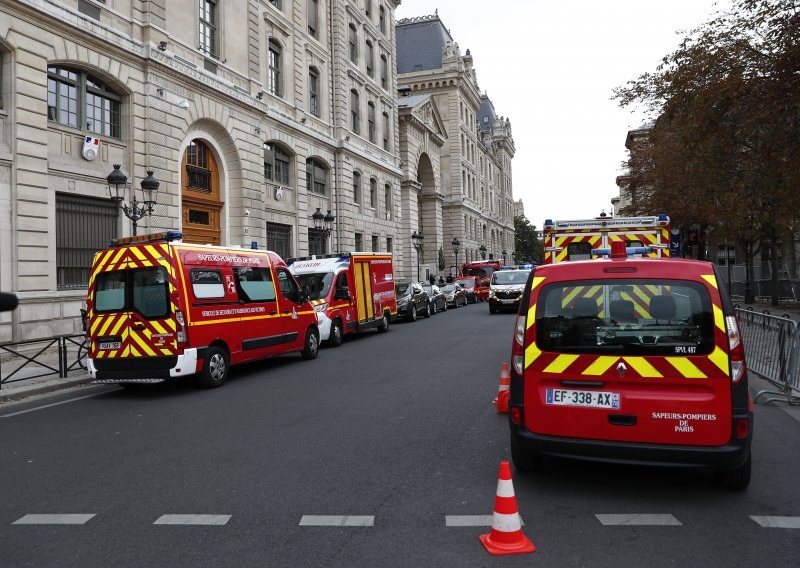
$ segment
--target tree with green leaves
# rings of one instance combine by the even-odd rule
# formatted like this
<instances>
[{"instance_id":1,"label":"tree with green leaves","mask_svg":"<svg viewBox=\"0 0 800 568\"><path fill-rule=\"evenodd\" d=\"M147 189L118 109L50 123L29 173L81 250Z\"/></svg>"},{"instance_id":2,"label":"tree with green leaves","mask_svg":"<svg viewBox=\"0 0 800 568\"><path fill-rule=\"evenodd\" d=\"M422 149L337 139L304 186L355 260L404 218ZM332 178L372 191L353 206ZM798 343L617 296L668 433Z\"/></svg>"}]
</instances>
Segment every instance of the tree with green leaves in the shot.
<instances>
[{"instance_id":1,"label":"tree with green leaves","mask_svg":"<svg viewBox=\"0 0 800 568\"><path fill-rule=\"evenodd\" d=\"M718 236L736 240L745 253L748 289L752 278L753 258L762 243L769 243L771 255L762 250L762 257L777 259L777 241L787 233L787 228L800 226L800 0L733 0L732 6L690 32L673 53L665 57L655 72L645 74L614 91L621 106L643 105L655 121L648 138L628 163L632 187L647 188L624 213L669 211L675 225L713 227ZM777 303L777 267L773 266L773 303Z\"/></svg>"},{"instance_id":2,"label":"tree with green leaves","mask_svg":"<svg viewBox=\"0 0 800 568\"><path fill-rule=\"evenodd\" d=\"M544 256L543 244L538 238L536 232L536 227L530 223L528 219L523 215L514 216L515 238L515 249L517 262L534 262L542 265Z\"/></svg>"}]
</instances>

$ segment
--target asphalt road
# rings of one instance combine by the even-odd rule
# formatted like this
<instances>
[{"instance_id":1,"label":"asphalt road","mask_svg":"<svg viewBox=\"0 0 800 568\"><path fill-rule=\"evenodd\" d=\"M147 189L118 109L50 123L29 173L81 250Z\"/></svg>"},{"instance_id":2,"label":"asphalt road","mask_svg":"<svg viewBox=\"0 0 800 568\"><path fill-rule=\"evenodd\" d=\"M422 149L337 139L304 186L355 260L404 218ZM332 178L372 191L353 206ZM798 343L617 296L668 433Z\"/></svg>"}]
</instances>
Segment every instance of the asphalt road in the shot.
<instances>
[{"instance_id":1,"label":"asphalt road","mask_svg":"<svg viewBox=\"0 0 800 568\"><path fill-rule=\"evenodd\" d=\"M800 517L800 423L774 405L756 408L753 482L745 493L722 491L706 473L550 461L543 473L513 475L524 531L538 549L531 555L492 558L477 540L489 527L448 526L447 517L492 515L499 460L509 459L507 421L490 403L496 394L501 362L509 360L514 315L490 315L484 303L408 323L397 323L385 334L369 332L308 362L295 355L237 368L223 388L205 392L183 383L137 392L105 386L83 388L0 407L0 567L214 566L307 567L627 566L796 566L800 528L764 528L750 517ZM625 515L629 524L615 526L602 523L621 519L596 515ZM636 521L665 523L637 527Z\"/></svg>"}]
</instances>

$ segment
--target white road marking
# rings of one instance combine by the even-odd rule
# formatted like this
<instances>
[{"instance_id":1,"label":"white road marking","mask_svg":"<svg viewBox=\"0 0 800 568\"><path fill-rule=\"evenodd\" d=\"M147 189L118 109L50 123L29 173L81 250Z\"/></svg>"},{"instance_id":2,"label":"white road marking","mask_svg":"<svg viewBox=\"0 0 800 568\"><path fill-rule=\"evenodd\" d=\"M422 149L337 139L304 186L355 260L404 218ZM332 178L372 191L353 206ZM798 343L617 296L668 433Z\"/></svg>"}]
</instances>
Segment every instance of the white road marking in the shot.
<instances>
[{"instance_id":1,"label":"white road marking","mask_svg":"<svg viewBox=\"0 0 800 568\"><path fill-rule=\"evenodd\" d=\"M672 514L595 514L596 518L604 525L609 526L618 526L622 525L631 526L683 526Z\"/></svg>"},{"instance_id":2,"label":"white road marking","mask_svg":"<svg viewBox=\"0 0 800 568\"><path fill-rule=\"evenodd\" d=\"M191 514L169 514L160 516L153 524L156 525L213 525L222 526L227 524L232 515Z\"/></svg>"},{"instance_id":3,"label":"white road marking","mask_svg":"<svg viewBox=\"0 0 800 568\"><path fill-rule=\"evenodd\" d=\"M345 516L323 515L303 515L298 526L319 526L342 527L370 527L374 526L374 516Z\"/></svg>"},{"instance_id":4,"label":"white road marking","mask_svg":"<svg viewBox=\"0 0 800 568\"><path fill-rule=\"evenodd\" d=\"M800 517L782 516L750 516L751 519L762 527L769 528L800 529Z\"/></svg>"},{"instance_id":5,"label":"white road marking","mask_svg":"<svg viewBox=\"0 0 800 568\"><path fill-rule=\"evenodd\" d=\"M118 390L122 390L122 386L114 389L109 390L84 396L62 401L40 406L33 408L16 412L3 415L0 418L8 418L45 409L56 406L78 401L114 392Z\"/></svg>"},{"instance_id":6,"label":"white road marking","mask_svg":"<svg viewBox=\"0 0 800 568\"><path fill-rule=\"evenodd\" d=\"M493 515L445 515L446 527L489 527L493 526ZM524 527L524 523L521 517L519 517L520 522Z\"/></svg>"},{"instance_id":7,"label":"white road marking","mask_svg":"<svg viewBox=\"0 0 800 568\"><path fill-rule=\"evenodd\" d=\"M11 523L18 525L83 525L96 515L94 514L28 514Z\"/></svg>"}]
</instances>

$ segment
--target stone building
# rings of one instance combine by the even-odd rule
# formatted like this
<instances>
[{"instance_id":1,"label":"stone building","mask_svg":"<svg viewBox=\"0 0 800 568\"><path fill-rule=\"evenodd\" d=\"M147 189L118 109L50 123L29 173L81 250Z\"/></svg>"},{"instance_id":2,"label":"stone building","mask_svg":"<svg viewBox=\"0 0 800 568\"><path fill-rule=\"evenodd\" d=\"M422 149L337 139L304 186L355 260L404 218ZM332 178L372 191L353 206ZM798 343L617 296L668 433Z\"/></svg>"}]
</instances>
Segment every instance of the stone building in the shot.
<instances>
[{"instance_id":1,"label":"stone building","mask_svg":"<svg viewBox=\"0 0 800 568\"><path fill-rule=\"evenodd\" d=\"M480 91L470 50L463 54L438 16L434 15L404 19L397 22L397 57L398 89L403 96L400 100L401 156L407 157L404 167L403 193L410 203L418 202L415 229L425 235L423 257L434 261L443 249L446 267L481 258L482 245L487 258L500 258L505 250L509 259L514 248L512 165L515 149L509 120L497 115L489 97ZM402 133L404 126L404 107L428 105L434 120L428 122L433 129L443 129L422 151ZM456 237L461 244L457 260L451 243ZM438 153L433 147L441 143Z\"/></svg>"},{"instance_id":2,"label":"stone building","mask_svg":"<svg viewBox=\"0 0 800 568\"><path fill-rule=\"evenodd\" d=\"M111 196L105 179L117 164L128 179L124 204L144 199L139 186L149 170L161 184L150 214L138 221L139 234L170 228L182 229L186 241L273 249L284 257L356 249L394 252L400 268L411 262L407 244L413 214L403 210L396 88L394 13L398 0L67 0L0 0L0 290L17 292L22 305L12 313L0 315L0 342L77 332L93 252L115 237L130 235L134 227ZM313 229L311 215L318 209L336 216L331 234Z\"/></svg>"}]
</instances>

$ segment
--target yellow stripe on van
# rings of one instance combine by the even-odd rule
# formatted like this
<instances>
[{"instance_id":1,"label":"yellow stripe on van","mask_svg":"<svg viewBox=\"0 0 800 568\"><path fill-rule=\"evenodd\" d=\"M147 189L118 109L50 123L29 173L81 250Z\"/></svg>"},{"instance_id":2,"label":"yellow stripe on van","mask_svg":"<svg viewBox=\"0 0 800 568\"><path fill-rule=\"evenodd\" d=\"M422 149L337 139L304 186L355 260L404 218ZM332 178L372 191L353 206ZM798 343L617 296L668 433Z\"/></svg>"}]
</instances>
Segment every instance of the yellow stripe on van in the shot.
<instances>
[{"instance_id":1,"label":"yellow stripe on van","mask_svg":"<svg viewBox=\"0 0 800 568\"><path fill-rule=\"evenodd\" d=\"M628 363L640 376L647 378L661 378L664 376L656 369L643 357L624 357L624 361Z\"/></svg>"},{"instance_id":2,"label":"yellow stripe on van","mask_svg":"<svg viewBox=\"0 0 800 568\"><path fill-rule=\"evenodd\" d=\"M544 370L544 372L555 373L560 373L567 369L571 363L572 363L580 356L576 354L561 354L552 362Z\"/></svg>"},{"instance_id":3,"label":"yellow stripe on van","mask_svg":"<svg viewBox=\"0 0 800 568\"><path fill-rule=\"evenodd\" d=\"M366 305L366 314L368 319L370 320L374 319L374 302L371 281L370 264L365 262L361 263L363 267L364 281L364 297L363 299Z\"/></svg>"},{"instance_id":4,"label":"yellow stripe on van","mask_svg":"<svg viewBox=\"0 0 800 568\"><path fill-rule=\"evenodd\" d=\"M154 350L148 345L145 339L141 334L135 332L131 332L130 336L147 356L155 356L156 354Z\"/></svg>"},{"instance_id":5,"label":"yellow stripe on van","mask_svg":"<svg viewBox=\"0 0 800 568\"><path fill-rule=\"evenodd\" d=\"M359 321L363 321L366 319L366 315L364 303L362 295L363 295L363 263L355 263L355 280L356 292L358 299L358 317Z\"/></svg>"},{"instance_id":6,"label":"yellow stripe on van","mask_svg":"<svg viewBox=\"0 0 800 568\"><path fill-rule=\"evenodd\" d=\"M535 341L526 348L525 353L525 368L531 365L542 353L537 347Z\"/></svg>"},{"instance_id":7,"label":"yellow stripe on van","mask_svg":"<svg viewBox=\"0 0 800 568\"><path fill-rule=\"evenodd\" d=\"M711 362L712 362L724 372L727 377L729 374L729 359L727 353L718 346L715 346L715 350L708 357Z\"/></svg>"},{"instance_id":8,"label":"yellow stripe on van","mask_svg":"<svg viewBox=\"0 0 800 568\"><path fill-rule=\"evenodd\" d=\"M540 277L534 276L532 282L531 291L535 290L539 284L541 284L545 279L545 277Z\"/></svg>"},{"instance_id":9,"label":"yellow stripe on van","mask_svg":"<svg viewBox=\"0 0 800 568\"><path fill-rule=\"evenodd\" d=\"M705 374L692 363L688 358L682 357L666 357L666 359L684 378L707 378Z\"/></svg>"},{"instance_id":10,"label":"yellow stripe on van","mask_svg":"<svg viewBox=\"0 0 800 568\"><path fill-rule=\"evenodd\" d=\"M706 280L709 284L715 288L718 288L716 278L714 274L704 274L700 276Z\"/></svg>"},{"instance_id":11,"label":"yellow stripe on van","mask_svg":"<svg viewBox=\"0 0 800 568\"><path fill-rule=\"evenodd\" d=\"M727 333L725 326L724 315L722 309L713 304L714 320L716 327L720 329L723 333Z\"/></svg>"},{"instance_id":12,"label":"yellow stripe on van","mask_svg":"<svg viewBox=\"0 0 800 568\"><path fill-rule=\"evenodd\" d=\"M582 375L598 376L604 374L619 358L615 356L599 356L592 364L583 371Z\"/></svg>"},{"instance_id":13,"label":"yellow stripe on van","mask_svg":"<svg viewBox=\"0 0 800 568\"><path fill-rule=\"evenodd\" d=\"M536 304L533 304L529 309L527 315L527 321L526 330L531 328L535 323Z\"/></svg>"}]
</instances>

